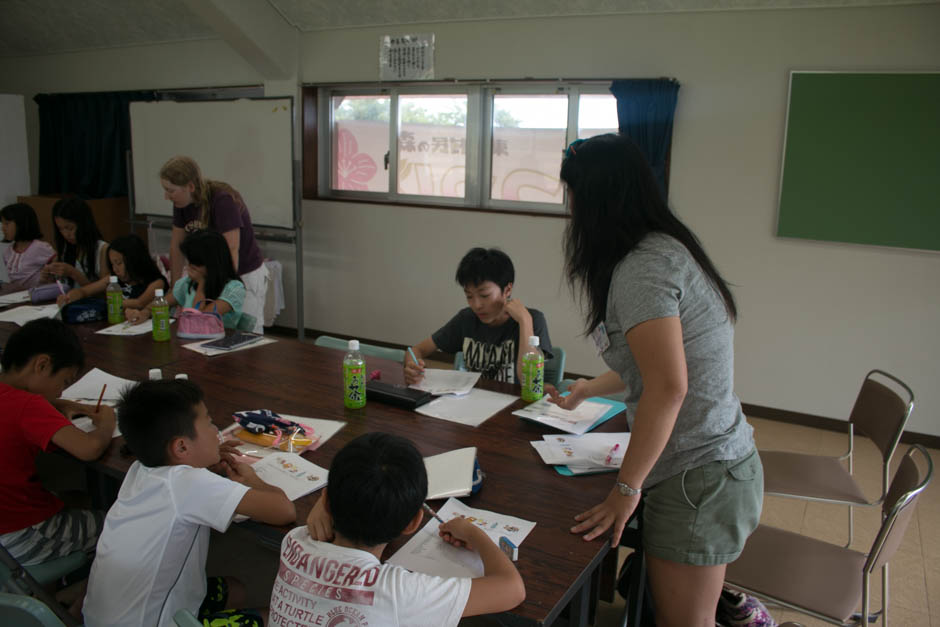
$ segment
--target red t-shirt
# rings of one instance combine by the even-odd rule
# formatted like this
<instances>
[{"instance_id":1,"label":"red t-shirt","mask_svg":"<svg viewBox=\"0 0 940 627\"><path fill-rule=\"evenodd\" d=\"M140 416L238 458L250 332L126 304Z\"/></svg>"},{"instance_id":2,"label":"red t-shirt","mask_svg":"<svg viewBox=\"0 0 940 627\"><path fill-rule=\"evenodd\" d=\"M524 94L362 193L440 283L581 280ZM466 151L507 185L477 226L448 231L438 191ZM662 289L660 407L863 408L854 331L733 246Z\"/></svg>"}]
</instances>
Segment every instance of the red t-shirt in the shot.
<instances>
[{"instance_id":1,"label":"red t-shirt","mask_svg":"<svg viewBox=\"0 0 940 627\"><path fill-rule=\"evenodd\" d=\"M59 429L72 424L42 396L0 383L0 533L7 533L28 527L48 519L63 507L63 503L40 484L35 466L36 455L41 451L48 451L52 446L51 438Z\"/></svg>"}]
</instances>

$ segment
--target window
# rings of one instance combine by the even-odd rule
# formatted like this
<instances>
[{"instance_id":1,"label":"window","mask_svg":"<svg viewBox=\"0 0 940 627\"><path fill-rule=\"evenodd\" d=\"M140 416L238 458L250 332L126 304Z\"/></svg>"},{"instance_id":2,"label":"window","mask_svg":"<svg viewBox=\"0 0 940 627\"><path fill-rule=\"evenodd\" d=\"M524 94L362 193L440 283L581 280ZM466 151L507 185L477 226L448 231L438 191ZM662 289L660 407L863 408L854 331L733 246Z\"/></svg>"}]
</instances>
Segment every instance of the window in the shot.
<instances>
[{"instance_id":1,"label":"window","mask_svg":"<svg viewBox=\"0 0 940 627\"><path fill-rule=\"evenodd\" d=\"M608 91L609 82L519 82L495 83L446 83L397 84L393 86L325 86L305 90L305 98L317 98L315 126L324 130L315 149L319 186L305 185L305 189L318 189L320 197L411 204L557 214L564 214L564 187L558 178L563 152L570 141L617 130L616 100Z\"/></svg>"}]
</instances>

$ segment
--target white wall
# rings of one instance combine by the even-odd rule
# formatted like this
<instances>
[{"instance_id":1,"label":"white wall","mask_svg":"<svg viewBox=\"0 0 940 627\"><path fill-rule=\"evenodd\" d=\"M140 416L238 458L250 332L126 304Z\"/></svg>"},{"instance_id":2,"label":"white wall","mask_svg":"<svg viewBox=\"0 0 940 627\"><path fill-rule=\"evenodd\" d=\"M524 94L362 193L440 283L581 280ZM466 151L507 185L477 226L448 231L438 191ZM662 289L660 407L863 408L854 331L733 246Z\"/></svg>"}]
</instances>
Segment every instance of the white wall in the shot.
<instances>
[{"instance_id":1,"label":"white wall","mask_svg":"<svg viewBox=\"0 0 940 627\"><path fill-rule=\"evenodd\" d=\"M789 69L880 70L940 69L940 5L880 8L720 12L458 23L311 33L303 37L302 76L305 82L376 80L379 35L397 32L435 32L438 78L548 78L676 77L681 85L673 143L671 203L698 235L724 275L734 284L741 314L736 337L737 389L743 402L844 419L866 370L877 366L895 373L912 385L919 400L909 429L940 436L940 392L934 382L940 367L940 256L928 253L775 238L774 228ZM518 297L546 312L554 342L569 350L568 370L597 374L603 367L579 335L582 321L560 281L562 219L315 201L305 201L306 327L402 343L419 341L462 305L462 293L452 278L458 258L473 245L500 245L516 260ZM261 78L217 41L0 61L0 91L23 93L258 83ZM266 243L265 252L292 266L291 248ZM287 271L287 297L293 296L292 272Z\"/></svg>"},{"instance_id":2,"label":"white wall","mask_svg":"<svg viewBox=\"0 0 940 627\"><path fill-rule=\"evenodd\" d=\"M30 193L30 182L28 166L28 148L25 121L25 109L23 96L18 94L0 94L0 207L16 202L17 195L24 195Z\"/></svg>"}]
</instances>

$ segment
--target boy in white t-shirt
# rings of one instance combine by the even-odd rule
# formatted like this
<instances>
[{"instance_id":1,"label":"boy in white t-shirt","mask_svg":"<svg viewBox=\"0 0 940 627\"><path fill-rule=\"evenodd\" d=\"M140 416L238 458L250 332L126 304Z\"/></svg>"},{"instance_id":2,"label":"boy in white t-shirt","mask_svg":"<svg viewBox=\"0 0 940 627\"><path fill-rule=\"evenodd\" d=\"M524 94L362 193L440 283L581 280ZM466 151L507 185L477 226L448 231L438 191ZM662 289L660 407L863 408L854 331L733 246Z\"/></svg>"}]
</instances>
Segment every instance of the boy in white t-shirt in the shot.
<instances>
[{"instance_id":1,"label":"boy in white t-shirt","mask_svg":"<svg viewBox=\"0 0 940 627\"><path fill-rule=\"evenodd\" d=\"M427 477L423 458L409 440L385 433L368 433L353 440L335 456L329 472L329 486L311 512L306 525L289 531L282 544L280 565L272 593L269 624L274 627L295 627L311 625L349 625L428 627L457 625L461 617L509 610L525 600L525 586L513 563L504 555L483 530L459 517L440 526L440 537L454 545L479 552L486 573L480 578L444 578L410 571L379 561L387 543L400 535L414 533L423 522L422 506L427 494Z\"/></svg>"},{"instance_id":2,"label":"boy in white t-shirt","mask_svg":"<svg viewBox=\"0 0 940 627\"><path fill-rule=\"evenodd\" d=\"M215 626L261 627L266 611L224 610L243 603L244 587L232 578L213 578L207 581L205 570L211 528L224 533L236 512L269 524L284 525L297 520L294 505L279 488L264 483L248 465L235 462L226 452L221 453L218 432L207 411L200 387L186 380L143 381L125 393L118 407L118 424L129 448L138 457L124 479L117 500L107 514L91 573L83 613L87 627L141 625L174 626L173 615L182 608ZM213 473L210 467L223 471L228 478Z\"/></svg>"}]
</instances>

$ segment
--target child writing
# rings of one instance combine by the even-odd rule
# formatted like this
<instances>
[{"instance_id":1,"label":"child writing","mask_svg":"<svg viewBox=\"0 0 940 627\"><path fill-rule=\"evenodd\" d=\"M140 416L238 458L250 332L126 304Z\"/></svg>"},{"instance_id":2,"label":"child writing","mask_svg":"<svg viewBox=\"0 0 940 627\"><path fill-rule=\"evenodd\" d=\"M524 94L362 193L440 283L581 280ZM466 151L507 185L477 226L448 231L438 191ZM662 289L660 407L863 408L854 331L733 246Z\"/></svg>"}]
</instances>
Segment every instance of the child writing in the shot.
<instances>
[{"instance_id":1,"label":"child writing","mask_svg":"<svg viewBox=\"0 0 940 627\"><path fill-rule=\"evenodd\" d=\"M40 283L42 268L53 261L56 255L51 245L41 239L42 235L36 213L28 204L16 203L4 207L0 212L4 240L14 243L4 251L3 262L6 266L11 282L15 283L22 289L34 287Z\"/></svg>"},{"instance_id":2,"label":"child writing","mask_svg":"<svg viewBox=\"0 0 940 627\"><path fill-rule=\"evenodd\" d=\"M118 423L130 450L137 456L124 479L116 501L107 514L91 573L83 611L87 627L130 625L173 626L173 615L182 608L213 625L263 626L263 612L224 609L242 603L243 586L230 578L206 578L205 568L211 528L224 533L236 513L270 524L285 525L297 520L294 505L279 488L264 483L248 465L235 462L227 453L220 453L219 433L207 410L201 388L187 380L144 381L126 391L118 406ZM218 467L228 478L216 475L209 467Z\"/></svg>"},{"instance_id":3,"label":"child writing","mask_svg":"<svg viewBox=\"0 0 940 627\"><path fill-rule=\"evenodd\" d=\"M48 264L42 269L45 278L64 278L70 287L77 285L83 286L100 278L106 265L106 253L107 243L102 238L89 206L79 198L60 199L53 207L53 219L56 227L54 241L59 260Z\"/></svg>"},{"instance_id":4,"label":"child writing","mask_svg":"<svg viewBox=\"0 0 940 627\"><path fill-rule=\"evenodd\" d=\"M149 253L143 240L135 234L129 234L116 239L107 246L107 264L108 274L93 282L77 287L58 297L57 302L60 306L88 297L104 293L111 275L117 276L123 292L123 302L125 309L140 309L153 301L155 289L167 289L167 283Z\"/></svg>"},{"instance_id":5,"label":"child writing","mask_svg":"<svg viewBox=\"0 0 940 627\"><path fill-rule=\"evenodd\" d=\"M254 320L248 315L243 313L242 308L246 291L243 283L235 271L229 249L222 235L213 231L201 230L187 234L181 245L181 250L188 260L187 275L174 284L172 292L166 296L169 306L180 305L184 307L215 312L221 315L225 328L253 328ZM135 323L149 318L151 313L148 306L137 309L125 308L126 320Z\"/></svg>"},{"instance_id":6,"label":"child writing","mask_svg":"<svg viewBox=\"0 0 940 627\"><path fill-rule=\"evenodd\" d=\"M457 625L461 617L509 610L525 600L525 586L514 565L481 529L459 517L440 526L440 537L455 546L477 551L484 564L484 576L477 578L446 578L414 572L379 562L387 543L398 536L415 532L423 522L422 506L427 495L427 475L423 459L410 440L384 433L368 433L353 440L336 454L329 471L329 485L309 515L307 526L291 530L282 542L280 570L272 591L270 618L272 626L338 624L337 615L348 616L350 624L389 625ZM336 568L317 568L324 564L336 564Z\"/></svg>"},{"instance_id":7,"label":"child writing","mask_svg":"<svg viewBox=\"0 0 940 627\"><path fill-rule=\"evenodd\" d=\"M545 316L538 310L526 308L519 300L512 297L514 269L511 259L502 250L478 248L470 249L459 263L455 279L463 287L468 306L460 311L445 325L413 348L417 363L406 353L404 364L404 378L408 384L418 383L423 377L424 358L438 350L450 353L462 351L467 370L482 373L483 377L508 382L518 382L523 353L528 349L528 338L533 335L539 336L541 349L547 360L553 356Z\"/></svg>"},{"instance_id":8,"label":"child writing","mask_svg":"<svg viewBox=\"0 0 940 627\"><path fill-rule=\"evenodd\" d=\"M0 380L0 466L0 544L24 565L37 564L81 550L91 552L94 548L101 528L103 513L65 507L62 501L41 486L36 474L35 459L38 453L59 447L82 461L96 460L111 444L115 421L114 411L104 404L98 409L58 398L83 366L84 352L76 333L62 322L50 319L40 319L29 322L12 334L2 352ZM91 418L95 428L87 433L74 426L68 418L84 414Z\"/></svg>"}]
</instances>

